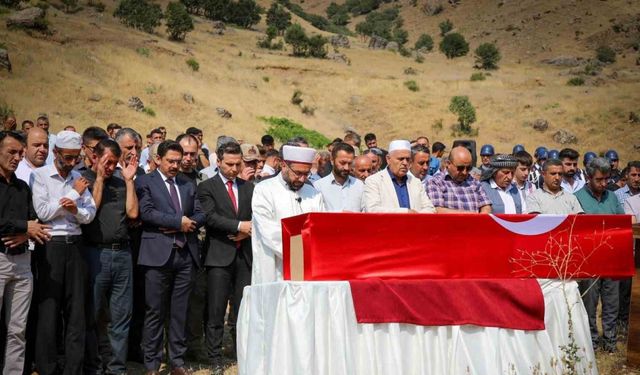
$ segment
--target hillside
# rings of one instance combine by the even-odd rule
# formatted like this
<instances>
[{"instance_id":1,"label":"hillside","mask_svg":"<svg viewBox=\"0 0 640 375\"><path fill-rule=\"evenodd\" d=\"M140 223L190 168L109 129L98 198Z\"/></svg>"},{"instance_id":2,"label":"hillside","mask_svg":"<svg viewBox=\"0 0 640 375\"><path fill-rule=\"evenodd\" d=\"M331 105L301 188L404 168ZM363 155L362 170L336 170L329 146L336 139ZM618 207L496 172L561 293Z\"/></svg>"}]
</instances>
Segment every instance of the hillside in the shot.
<instances>
[{"instance_id":1,"label":"hillside","mask_svg":"<svg viewBox=\"0 0 640 375\"><path fill-rule=\"evenodd\" d=\"M443 14L427 17L416 7L403 0L401 12L412 43L422 31L430 33L438 44L437 24L448 17L469 40L472 50L483 41L496 41L503 52L503 63L485 81L471 82L473 55L451 60L436 52L426 55L424 64L388 51L370 51L359 37L351 38L352 48L339 50L350 58L350 65L328 60L292 58L286 51L266 51L254 46L265 28L264 21L253 31L228 27L223 36L212 34L212 22L197 18L196 30L189 34L185 43L168 42L163 26L153 35L126 28L111 16L116 3L110 0L103 14L89 7L70 15L50 7L48 18L55 32L52 36L32 37L21 31L7 30L4 20L8 14L0 14L0 41L8 47L14 70L12 74L0 70L0 99L14 108L19 120L36 117L41 112L49 113L54 131L73 124L80 129L90 125L116 122L146 131L161 124L169 127L171 136L189 126L201 126L210 145L220 133L255 142L266 128L258 116L285 116L333 138L352 128L362 134L373 130L384 143L397 137L414 138L422 133L448 144L454 139L449 128L456 118L447 110L452 95L468 95L477 110L478 143L494 143L500 151L509 151L514 143L523 143L529 151L542 144L555 148L563 146L552 141L552 134L562 128L577 134L577 149L600 151L616 147L623 159L638 158L640 146L637 136L640 124L628 122L629 111L640 112L640 69L635 64L638 53L624 46L627 38L612 31L612 24L640 14L640 2L611 0L558 1L504 1L500 7L490 0L465 1L455 9L446 4ZM604 68L600 76L587 78L587 85L579 87L566 86L570 69L541 63L542 59L562 56L593 57L595 45L605 42L619 49L618 62ZM313 116L305 115L289 101L295 89L303 92L304 105L316 108ZM127 108L127 100L136 95L157 114L153 117ZM308 0L300 5L320 14L330 1ZM541 134L525 124L539 118L549 120L549 129ZM234 115L227 121L217 115L216 108L223 107ZM194 73L185 62L192 57L200 63L200 70ZM408 91L403 82L414 79L420 88L417 92ZM182 99L185 92L194 96L193 105ZM417 75L404 75L406 67L414 67ZM309 32L313 29L307 22L301 22ZM575 40L575 28L580 30L579 40Z\"/></svg>"}]
</instances>

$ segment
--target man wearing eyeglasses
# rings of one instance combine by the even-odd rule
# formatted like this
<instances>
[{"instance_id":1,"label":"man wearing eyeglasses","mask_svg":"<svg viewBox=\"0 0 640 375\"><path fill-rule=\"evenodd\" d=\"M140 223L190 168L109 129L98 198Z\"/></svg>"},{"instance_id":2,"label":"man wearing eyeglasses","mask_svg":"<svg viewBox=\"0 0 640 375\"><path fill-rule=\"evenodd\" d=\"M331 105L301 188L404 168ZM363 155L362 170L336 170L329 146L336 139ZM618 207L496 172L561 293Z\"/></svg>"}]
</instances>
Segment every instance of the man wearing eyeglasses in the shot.
<instances>
[{"instance_id":1,"label":"man wearing eyeglasses","mask_svg":"<svg viewBox=\"0 0 640 375\"><path fill-rule=\"evenodd\" d=\"M445 173L437 174L431 180L427 182L427 193L438 213L491 213L491 202L487 196L480 183L472 177L470 173L473 168L472 163L472 157L470 151L461 145L452 149L445 163Z\"/></svg>"},{"instance_id":2,"label":"man wearing eyeglasses","mask_svg":"<svg viewBox=\"0 0 640 375\"><path fill-rule=\"evenodd\" d=\"M36 364L39 374L47 375L59 372L57 357L58 353L57 336L60 313L64 315L64 321L70 323L65 325L63 333L65 340L65 373L81 374L83 370L86 317L85 310L88 279L87 265L82 255L81 224L88 224L95 218L96 207L92 196L88 189L89 182L73 169L80 156L81 146L81 137L77 132L63 131L57 134L54 150L54 164L45 166L34 171L32 176L33 204L37 216L43 223L51 226L51 239L46 245L45 251L37 258L38 270L38 316L36 350Z\"/></svg>"}]
</instances>

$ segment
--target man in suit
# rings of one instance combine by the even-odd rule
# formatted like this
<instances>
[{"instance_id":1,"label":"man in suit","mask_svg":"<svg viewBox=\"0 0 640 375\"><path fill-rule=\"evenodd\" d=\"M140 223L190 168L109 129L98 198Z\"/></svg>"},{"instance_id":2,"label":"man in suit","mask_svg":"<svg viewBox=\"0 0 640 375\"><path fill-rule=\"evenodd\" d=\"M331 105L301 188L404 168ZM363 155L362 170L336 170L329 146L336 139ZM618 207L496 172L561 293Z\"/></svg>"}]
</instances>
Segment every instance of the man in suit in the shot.
<instances>
[{"instance_id":1,"label":"man in suit","mask_svg":"<svg viewBox=\"0 0 640 375\"><path fill-rule=\"evenodd\" d=\"M192 286L192 276L195 268L201 266L197 238L197 230L206 220L197 198L195 185L185 178L177 177L184 151L178 142L172 141L164 141L158 147L159 166L154 172L138 177L136 181L136 190L139 202L139 211L143 224L142 238L138 262L145 270L145 300L146 308L143 340L144 364L149 375L158 375L162 357L163 328L168 309L170 309L168 322L169 360L172 375L181 375L189 373L185 367L187 306Z\"/></svg>"},{"instance_id":2,"label":"man in suit","mask_svg":"<svg viewBox=\"0 0 640 375\"><path fill-rule=\"evenodd\" d=\"M405 140L395 140L390 143L389 151L386 157L388 166L379 172L367 178L365 184L364 196L365 212L391 212L430 213L435 212L435 208L426 194L422 182L408 172L411 161L411 147L409 142Z\"/></svg>"},{"instance_id":3,"label":"man in suit","mask_svg":"<svg viewBox=\"0 0 640 375\"><path fill-rule=\"evenodd\" d=\"M208 308L207 332L206 336L208 356L213 366L213 374L222 374L224 369L222 365L222 343L225 312L230 299L229 290L233 295L233 317L237 317L244 287L251 284L252 249L251 244L251 221L252 215L251 202L254 185L237 177L243 168L241 146L234 142L222 144L217 151L217 163L220 173L198 185L198 196L206 216L206 227L207 235L205 245L208 250L204 263L207 270ZM235 329L231 333L235 344Z\"/></svg>"}]
</instances>

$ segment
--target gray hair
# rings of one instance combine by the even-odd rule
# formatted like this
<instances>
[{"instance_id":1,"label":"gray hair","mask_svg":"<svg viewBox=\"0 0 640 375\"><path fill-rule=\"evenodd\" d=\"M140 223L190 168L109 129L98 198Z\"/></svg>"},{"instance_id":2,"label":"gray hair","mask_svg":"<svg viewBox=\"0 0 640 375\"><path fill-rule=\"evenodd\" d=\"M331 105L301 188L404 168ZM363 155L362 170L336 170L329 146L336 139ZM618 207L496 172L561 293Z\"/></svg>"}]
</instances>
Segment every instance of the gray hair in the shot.
<instances>
[{"instance_id":1,"label":"gray hair","mask_svg":"<svg viewBox=\"0 0 640 375\"><path fill-rule=\"evenodd\" d=\"M561 166L563 165L561 161L558 159L553 158L551 159L547 159L544 163L542 167L542 171L545 172L547 171L550 166Z\"/></svg>"},{"instance_id":2,"label":"gray hair","mask_svg":"<svg viewBox=\"0 0 640 375\"><path fill-rule=\"evenodd\" d=\"M424 153L430 154L430 151L428 147L421 145L416 145L412 147L411 148L411 158L414 159L417 154L421 152Z\"/></svg>"},{"instance_id":3,"label":"gray hair","mask_svg":"<svg viewBox=\"0 0 640 375\"><path fill-rule=\"evenodd\" d=\"M220 148L223 145L230 142L237 143L238 143L235 138L228 136L222 135L217 138L216 146L216 150Z\"/></svg>"},{"instance_id":4,"label":"gray hair","mask_svg":"<svg viewBox=\"0 0 640 375\"><path fill-rule=\"evenodd\" d=\"M126 136L141 144L142 140L141 136L138 132L131 128L126 127L128 128L123 128L119 130L116 134L115 139L116 142L120 142L120 140Z\"/></svg>"},{"instance_id":5,"label":"gray hair","mask_svg":"<svg viewBox=\"0 0 640 375\"><path fill-rule=\"evenodd\" d=\"M591 160L586 167L586 172L589 177L593 177L597 171L600 171L603 175L607 175L611 172L611 168L609 160L601 157L598 157Z\"/></svg>"}]
</instances>

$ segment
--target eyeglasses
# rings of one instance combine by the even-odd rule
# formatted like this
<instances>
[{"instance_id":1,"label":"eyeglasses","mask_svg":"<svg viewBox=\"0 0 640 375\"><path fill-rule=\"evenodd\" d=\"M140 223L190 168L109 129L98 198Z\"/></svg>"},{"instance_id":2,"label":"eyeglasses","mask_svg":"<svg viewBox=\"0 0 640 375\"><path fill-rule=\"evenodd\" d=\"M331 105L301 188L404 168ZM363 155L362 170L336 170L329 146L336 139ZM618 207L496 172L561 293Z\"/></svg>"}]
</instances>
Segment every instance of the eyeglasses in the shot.
<instances>
[{"instance_id":1,"label":"eyeglasses","mask_svg":"<svg viewBox=\"0 0 640 375\"><path fill-rule=\"evenodd\" d=\"M454 165L458 172L464 172L462 171L470 172L473 168L473 166L469 165L468 166L462 165Z\"/></svg>"},{"instance_id":2,"label":"eyeglasses","mask_svg":"<svg viewBox=\"0 0 640 375\"><path fill-rule=\"evenodd\" d=\"M289 171L293 173L293 175L297 178L306 177L308 174L308 172L302 171L301 172L293 170L292 168L289 168Z\"/></svg>"},{"instance_id":3,"label":"eyeglasses","mask_svg":"<svg viewBox=\"0 0 640 375\"><path fill-rule=\"evenodd\" d=\"M58 154L64 161L71 162L78 160L80 157L80 155L68 155Z\"/></svg>"}]
</instances>

